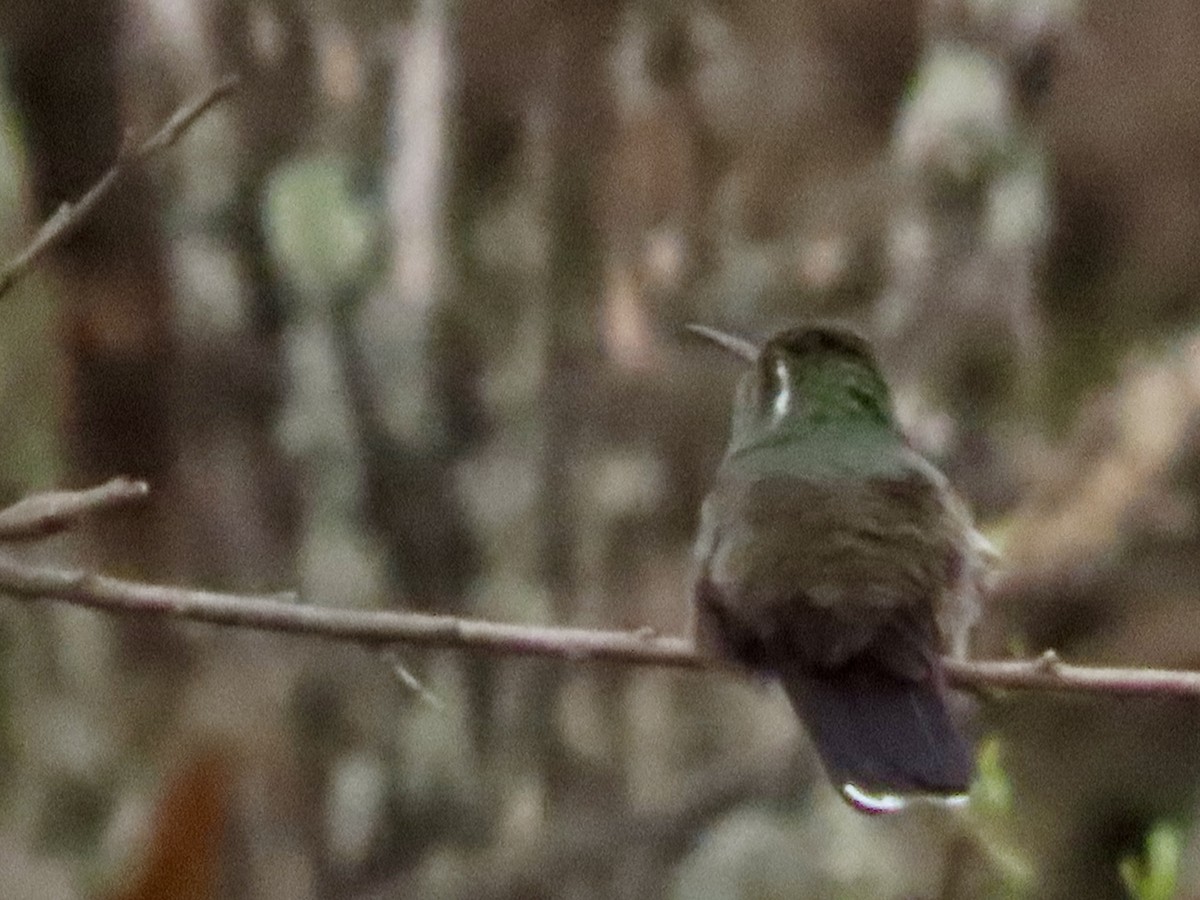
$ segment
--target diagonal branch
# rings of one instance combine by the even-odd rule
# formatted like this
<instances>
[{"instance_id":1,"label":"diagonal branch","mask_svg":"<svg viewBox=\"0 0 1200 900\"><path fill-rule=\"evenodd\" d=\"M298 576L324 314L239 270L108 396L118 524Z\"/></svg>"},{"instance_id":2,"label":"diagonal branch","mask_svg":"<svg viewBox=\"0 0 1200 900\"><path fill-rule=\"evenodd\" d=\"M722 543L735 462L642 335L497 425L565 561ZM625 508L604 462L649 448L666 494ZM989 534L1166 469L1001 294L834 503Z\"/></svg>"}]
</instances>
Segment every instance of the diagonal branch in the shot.
<instances>
[{"instance_id":1,"label":"diagonal branch","mask_svg":"<svg viewBox=\"0 0 1200 900\"><path fill-rule=\"evenodd\" d=\"M138 146L121 152L115 162L85 194L73 203L64 203L43 224L26 248L0 269L0 299L11 290L46 252L67 238L113 188L127 169L170 147L207 111L235 90L239 82L237 76L228 76L199 98L177 110L157 132Z\"/></svg>"},{"instance_id":2,"label":"diagonal branch","mask_svg":"<svg viewBox=\"0 0 1200 900\"><path fill-rule=\"evenodd\" d=\"M737 674L740 670L728 663L698 654L687 639L660 636L650 629L626 632L509 624L438 615L311 606L298 603L295 594L236 595L129 581L83 571L31 565L0 553L0 594L32 601L59 601L112 614L144 618L160 617L285 634L305 635L374 649L399 644L476 653L556 659L571 663L592 662ZM944 660L948 681L958 688L977 691L1022 690L1087 693L1129 697L1163 696L1200 699L1200 672L1137 668L1088 667L1064 663L1051 650L1036 659L1024 660L970 661ZM81 515L114 507L146 496L145 483L119 479L86 491L36 495L0 511L0 540L31 539L65 528Z\"/></svg>"},{"instance_id":3,"label":"diagonal branch","mask_svg":"<svg viewBox=\"0 0 1200 900\"><path fill-rule=\"evenodd\" d=\"M0 511L0 542L11 542L33 540L53 535L70 527L75 520L86 514L105 510L141 500L149 494L149 486L144 482L121 477L94 488L81 491L56 491L32 495L11 506Z\"/></svg>"}]
</instances>

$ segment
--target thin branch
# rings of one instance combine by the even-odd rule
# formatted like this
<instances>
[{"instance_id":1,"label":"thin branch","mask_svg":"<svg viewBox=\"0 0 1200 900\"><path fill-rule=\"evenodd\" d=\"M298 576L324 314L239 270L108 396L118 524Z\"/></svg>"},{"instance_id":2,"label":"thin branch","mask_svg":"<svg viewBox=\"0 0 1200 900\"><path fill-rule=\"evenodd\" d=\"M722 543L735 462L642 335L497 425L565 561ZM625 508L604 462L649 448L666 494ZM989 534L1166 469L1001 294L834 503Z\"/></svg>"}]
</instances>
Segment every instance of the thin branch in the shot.
<instances>
[{"instance_id":1,"label":"thin branch","mask_svg":"<svg viewBox=\"0 0 1200 900\"><path fill-rule=\"evenodd\" d=\"M1020 690L1094 693L1117 697L1171 697L1187 699L1200 699L1200 672L1146 668L1094 667L1063 663L1053 651L1047 651L1042 657L1030 660L967 661L945 660L947 677L951 683L959 687L977 690Z\"/></svg>"},{"instance_id":2,"label":"thin branch","mask_svg":"<svg viewBox=\"0 0 1200 900\"><path fill-rule=\"evenodd\" d=\"M57 600L110 613L143 616L157 616L289 634L303 634L370 647L403 644L433 648L453 648L506 655L545 657L573 661L613 661L627 664L699 669L720 665L695 655L687 641L658 637L649 632L611 632L503 624L444 616L310 606L282 600L277 596L240 596L127 581L80 571L67 571L27 565L0 554L0 592L29 599Z\"/></svg>"},{"instance_id":3,"label":"thin branch","mask_svg":"<svg viewBox=\"0 0 1200 900\"><path fill-rule=\"evenodd\" d=\"M504 655L703 671L738 672L732 665L697 654L688 640L660 636L648 629L626 632L518 625L412 613L330 608L297 604L293 595L240 596L127 581L89 573L30 566L0 554L0 593L33 600L56 600L109 613L145 617L155 616L278 633L306 635L375 648L396 644ZM1110 696L1163 696L1200 699L1200 672L1118 668L1095 668L1065 664L1050 652L1038 659L1003 661L945 661L948 680L958 688L974 690L1023 690L1094 693Z\"/></svg>"},{"instance_id":4,"label":"thin branch","mask_svg":"<svg viewBox=\"0 0 1200 900\"><path fill-rule=\"evenodd\" d=\"M11 506L0 511L0 542L12 542L40 539L57 533L73 525L76 520L87 514L102 511L144 499L150 493L146 482L120 477L94 488L80 491L56 491L31 495Z\"/></svg>"},{"instance_id":5,"label":"thin branch","mask_svg":"<svg viewBox=\"0 0 1200 900\"><path fill-rule=\"evenodd\" d=\"M73 203L64 203L43 224L30 243L0 270L0 299L9 292L47 251L63 241L94 209L111 190L127 169L170 147L207 111L234 91L240 82L236 76L228 76L202 96L177 110L155 134L133 149L123 149L113 164L85 194Z\"/></svg>"}]
</instances>

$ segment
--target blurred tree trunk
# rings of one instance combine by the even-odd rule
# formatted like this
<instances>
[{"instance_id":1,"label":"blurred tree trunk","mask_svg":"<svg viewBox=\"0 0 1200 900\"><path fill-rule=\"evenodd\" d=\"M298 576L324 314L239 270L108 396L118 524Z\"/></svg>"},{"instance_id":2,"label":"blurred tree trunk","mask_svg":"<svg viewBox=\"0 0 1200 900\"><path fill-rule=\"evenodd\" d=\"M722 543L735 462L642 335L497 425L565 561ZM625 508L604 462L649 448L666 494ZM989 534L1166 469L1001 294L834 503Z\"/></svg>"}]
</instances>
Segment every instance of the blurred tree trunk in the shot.
<instances>
[{"instance_id":1,"label":"blurred tree trunk","mask_svg":"<svg viewBox=\"0 0 1200 900\"><path fill-rule=\"evenodd\" d=\"M65 443L75 483L94 482L120 473L147 479L152 487L149 503L104 518L87 534L96 566L150 580L194 582L230 588L281 584L290 572L296 507L289 469L281 459L273 432L281 390L278 335L283 305L263 260L260 209L263 179L307 122L291 101L305 92L304 33L295 27L281 32L294 49L273 73L258 71L236 4L225 4L226 30L217 29L224 60L246 78L236 104L254 100L243 120L246 153L239 154L240 208L234 211L234 240L243 265L236 302L247 296L249 330L176 334L177 303L223 303L230 298L188 294L185 284L176 297L169 247L161 226L164 203L149 172L134 168L52 259L63 301ZM111 166L121 150L131 105L159 111L178 102L169 79L126 78L138 42L130 39L125 4L115 0L21 4L20 15L0 18L12 45L7 65L26 140L37 217L46 218L63 202L75 200ZM179 747L170 736L194 726L185 708L198 670L231 672L250 655L263 667L272 666L268 654L245 654L246 645L262 646L262 637L225 638L216 653L204 654L200 641L184 640L181 628L120 620L117 660L129 671L127 681L96 671L95 695L111 705L118 724L100 743L117 758L137 761L137 749L152 746L166 758ZM229 884L251 881L231 871ZM205 85L188 83L189 96Z\"/></svg>"},{"instance_id":2,"label":"blurred tree trunk","mask_svg":"<svg viewBox=\"0 0 1200 900\"><path fill-rule=\"evenodd\" d=\"M91 534L105 566L160 578L166 568L167 511L177 500L167 487L175 449L170 388L176 349L171 327L172 306L159 223L159 202L144 171L135 170L55 253L54 264L64 298L62 332L65 366L65 442L76 483L91 483L120 473L148 479L154 488L149 504L111 517ZM118 0L25 4L28 18L17 32L9 62L12 89L26 135L36 214L43 220L65 202L76 200L113 164L122 146L124 123L120 65L123 6ZM162 625L125 623L121 626L128 663L140 664L152 658L173 668L178 648Z\"/></svg>"},{"instance_id":3,"label":"blurred tree trunk","mask_svg":"<svg viewBox=\"0 0 1200 900\"><path fill-rule=\"evenodd\" d=\"M585 595L603 601L601 610L581 610L579 545L582 539L579 511L583 495L577 475L590 446L581 440L583 424L597 417L604 404L596 336L603 281L598 186L613 139L614 111L606 63L621 12L618 4L564 0L554 8L542 96L546 105L547 174L546 223L549 236L545 326L546 351L541 406L545 431L542 470L543 573L556 622L602 621L612 616L611 597L593 590ZM541 721L557 725L543 731L542 757L549 791L550 822L578 822L580 814L618 821L626 804L628 763L623 754L625 674L603 672L598 702L608 745L616 751L601 765L577 759L563 744L563 670L547 670ZM613 896L620 862L598 856L599 868L564 873L564 883L556 886L564 896Z\"/></svg>"}]
</instances>

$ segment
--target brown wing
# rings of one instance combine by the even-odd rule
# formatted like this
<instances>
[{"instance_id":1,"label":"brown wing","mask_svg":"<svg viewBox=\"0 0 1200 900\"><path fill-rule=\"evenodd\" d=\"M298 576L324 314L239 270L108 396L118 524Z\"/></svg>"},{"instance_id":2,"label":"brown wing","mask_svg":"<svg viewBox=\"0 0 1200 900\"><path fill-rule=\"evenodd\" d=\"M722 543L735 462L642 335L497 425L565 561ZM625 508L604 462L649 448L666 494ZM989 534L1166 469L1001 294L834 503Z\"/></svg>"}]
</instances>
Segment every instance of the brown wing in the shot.
<instances>
[{"instance_id":1,"label":"brown wing","mask_svg":"<svg viewBox=\"0 0 1200 900\"><path fill-rule=\"evenodd\" d=\"M706 562L696 594L699 637L713 646L715 634L727 645L713 647L751 665L770 667L769 659L784 659L821 669L835 667L869 650L878 662L902 677L921 678L940 648L935 607L955 575L959 523L948 511L944 483L930 468L916 465L897 474L866 479L809 480L777 476L751 480L720 476L704 511L710 539L701 552Z\"/></svg>"},{"instance_id":2,"label":"brown wing","mask_svg":"<svg viewBox=\"0 0 1200 900\"><path fill-rule=\"evenodd\" d=\"M697 642L709 650L777 676L811 738L829 776L846 798L868 812L885 810L887 804L869 805L861 797L911 794L960 795L967 790L974 766L970 745L959 735L946 706L939 659L938 609L961 576L970 527L939 475L921 462L866 479L766 477L738 478L748 472L723 470L707 502L698 550L704 566L695 593Z\"/></svg>"}]
</instances>

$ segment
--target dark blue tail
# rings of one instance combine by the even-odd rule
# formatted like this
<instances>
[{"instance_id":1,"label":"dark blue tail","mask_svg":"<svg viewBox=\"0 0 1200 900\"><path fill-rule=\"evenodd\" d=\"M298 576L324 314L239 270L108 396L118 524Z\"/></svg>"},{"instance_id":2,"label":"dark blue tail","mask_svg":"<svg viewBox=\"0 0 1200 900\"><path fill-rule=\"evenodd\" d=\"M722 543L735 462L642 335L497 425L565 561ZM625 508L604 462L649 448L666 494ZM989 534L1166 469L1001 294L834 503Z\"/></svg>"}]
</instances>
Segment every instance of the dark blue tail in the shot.
<instances>
[{"instance_id":1,"label":"dark blue tail","mask_svg":"<svg viewBox=\"0 0 1200 900\"><path fill-rule=\"evenodd\" d=\"M780 673L784 689L805 726L832 781L849 800L846 784L865 794L954 796L966 794L974 771L971 750L950 719L938 674L920 681L902 680L864 659L828 673L817 674L796 669Z\"/></svg>"}]
</instances>

